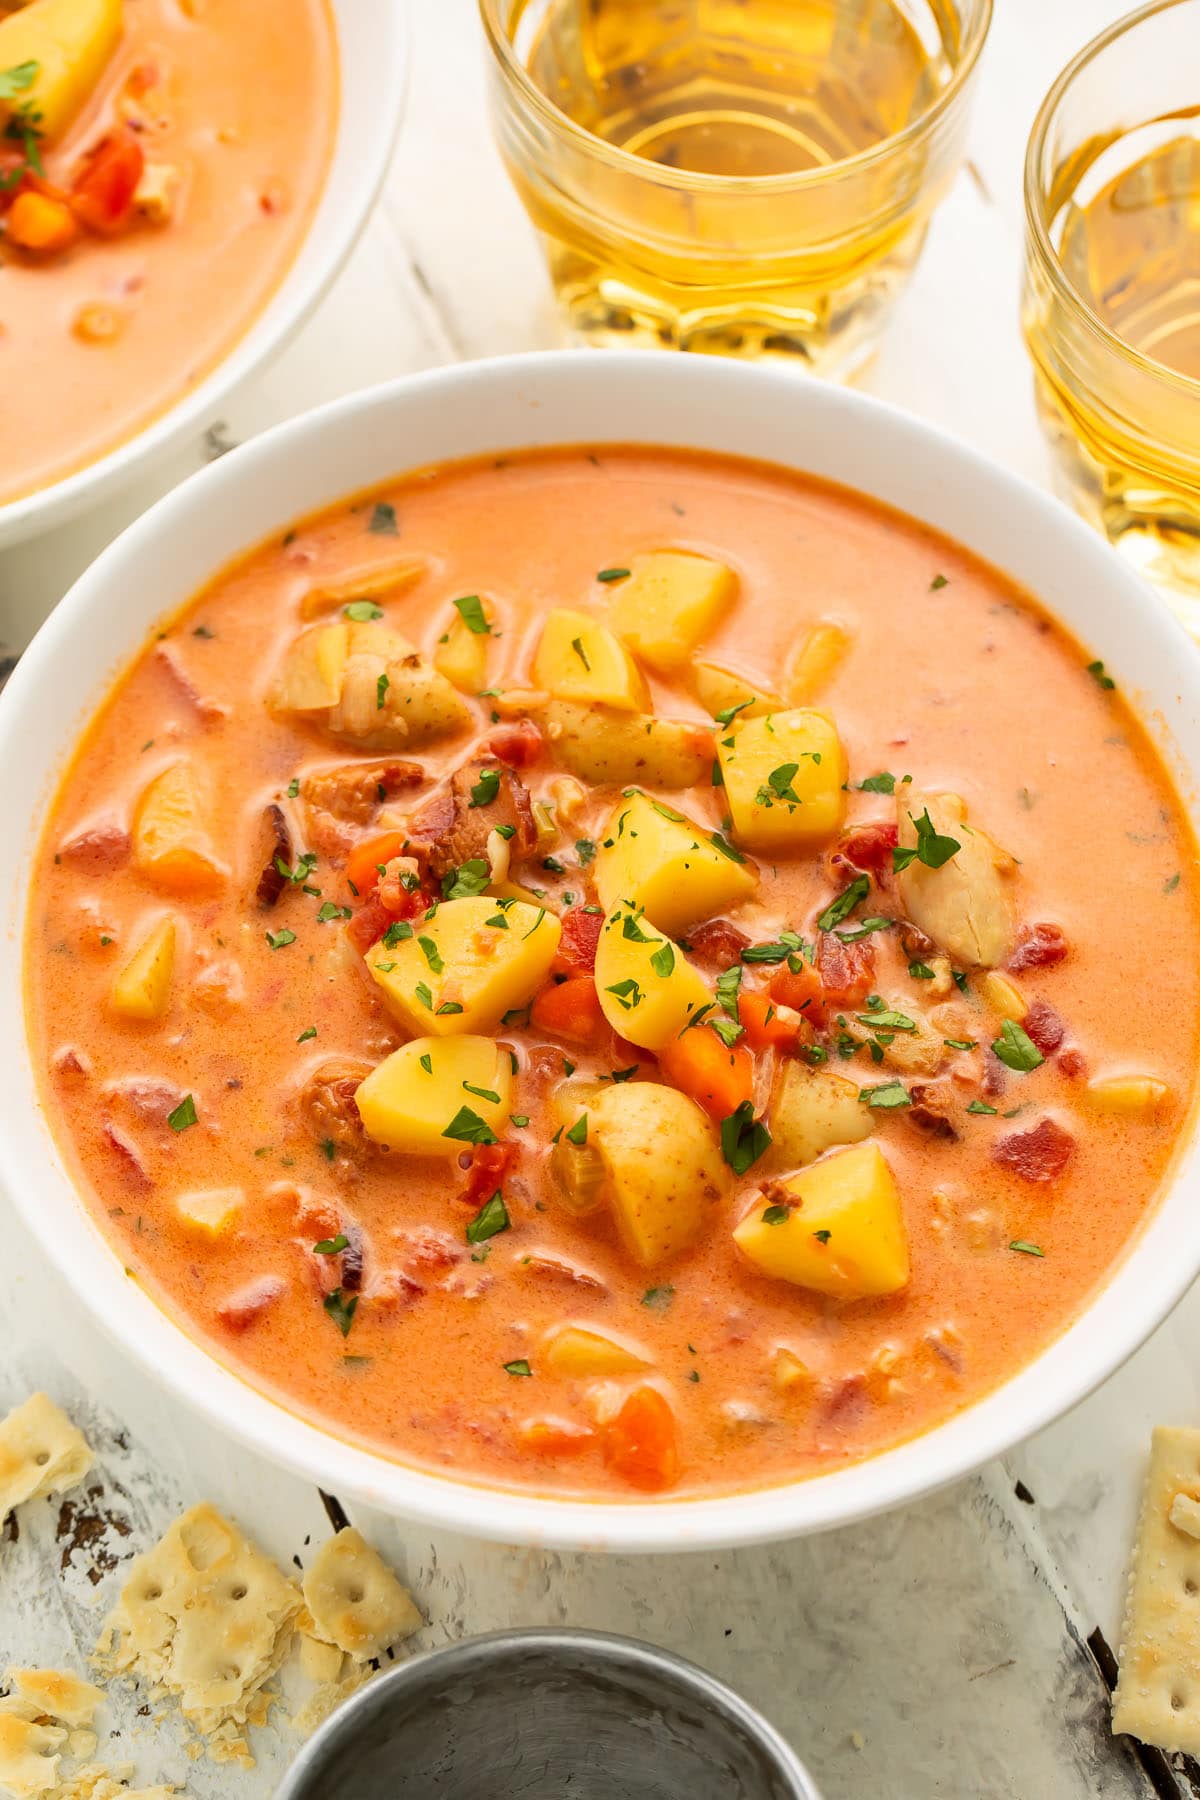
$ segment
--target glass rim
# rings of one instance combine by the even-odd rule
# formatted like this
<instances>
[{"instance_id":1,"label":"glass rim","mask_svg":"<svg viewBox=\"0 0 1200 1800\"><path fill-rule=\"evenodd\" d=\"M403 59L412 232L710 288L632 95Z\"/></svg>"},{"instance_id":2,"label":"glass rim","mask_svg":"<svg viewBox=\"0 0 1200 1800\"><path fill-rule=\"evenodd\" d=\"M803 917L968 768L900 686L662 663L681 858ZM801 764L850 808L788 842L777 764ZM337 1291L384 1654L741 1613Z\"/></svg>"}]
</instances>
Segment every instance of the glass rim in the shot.
<instances>
[{"instance_id":1,"label":"glass rim","mask_svg":"<svg viewBox=\"0 0 1200 1800\"><path fill-rule=\"evenodd\" d=\"M814 169L760 176L720 176L705 172L674 169L639 158L578 125L542 93L528 75L499 19L500 0L478 0L479 11L490 48L501 69L544 123L614 169L685 193L772 193L811 187L831 178L864 169L927 134L951 107L976 67L990 28L995 0L964 0L964 6L974 8L963 38L963 54L947 82L924 112L906 126L851 155Z\"/></svg>"},{"instance_id":2,"label":"glass rim","mask_svg":"<svg viewBox=\"0 0 1200 1800\"><path fill-rule=\"evenodd\" d=\"M1105 323L1069 279L1052 242L1046 217L1040 168L1049 132L1062 100L1077 79L1102 52L1148 20L1183 6L1196 4L1196 0L1151 0L1146 4L1120 17L1089 41L1062 68L1043 99L1030 132L1024 166L1024 205L1030 254L1036 254L1041 269L1067 309L1109 348L1156 382L1176 388L1189 396L1200 396L1200 379L1188 376L1139 349Z\"/></svg>"}]
</instances>

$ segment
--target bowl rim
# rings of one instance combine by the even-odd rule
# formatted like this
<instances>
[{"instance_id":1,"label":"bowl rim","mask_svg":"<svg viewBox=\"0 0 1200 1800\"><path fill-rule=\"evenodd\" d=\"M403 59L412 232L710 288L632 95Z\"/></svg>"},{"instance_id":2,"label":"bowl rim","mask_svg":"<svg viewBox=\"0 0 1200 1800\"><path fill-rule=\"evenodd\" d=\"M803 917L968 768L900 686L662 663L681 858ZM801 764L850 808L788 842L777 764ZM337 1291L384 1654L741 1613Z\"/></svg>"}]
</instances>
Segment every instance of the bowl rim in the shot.
<instances>
[{"instance_id":1,"label":"bowl rim","mask_svg":"<svg viewBox=\"0 0 1200 1800\"><path fill-rule=\"evenodd\" d=\"M273 474L293 497L298 463L329 433L340 458L378 454L388 428L422 403L455 428L455 405L473 430L505 405L533 421L521 443L566 441L537 435L555 404L575 421L587 406L625 416L630 394L646 396L664 419L663 432L575 430L573 441L704 444L706 431L754 438L802 429L820 454L772 460L874 496L981 554L978 539L1014 533L1013 570L1032 555L1048 586L1068 587L1127 628L1126 648L1109 666L1155 663L1155 707L1177 704L1196 745L1182 765L1191 785L1181 799L1195 821L1200 811L1200 658L1169 610L1098 537L1056 500L940 429L871 397L724 360L582 350L538 352L427 371L345 397L276 427L202 470L165 496L106 548L45 622L0 697L0 767L16 766L43 716L38 696L57 693L64 662L80 661L73 634L111 590L145 593L138 562L159 544L174 559L190 522L209 573L237 552L210 548L224 529L221 500L251 497L259 513L278 503ZM919 1499L965 1476L1056 1419L1113 1373L1169 1314L1200 1271L1200 1156L1194 1114L1161 1197L1124 1254L1078 1316L1030 1364L927 1432L849 1467L763 1488L654 1501L560 1498L458 1478L394 1460L333 1435L221 1363L124 1273L61 1166L36 1098L25 1114L8 1083L0 1088L0 1182L40 1245L105 1331L152 1376L197 1409L210 1424L318 1486L421 1524L484 1539L567 1550L649 1552L742 1546L837 1527ZM0 834L0 876L9 882L7 954L26 905L24 846L31 820L18 810L14 830ZM34 1089L22 1005L0 1014L0 1060L8 1049ZM38 1183L70 1189L72 1232L49 1230ZM937 523L938 512L963 509L974 491L979 509L971 530ZM111 685L112 674L90 669L85 722ZM337 477L325 503L367 484ZM896 498L896 490L929 496L925 512ZM245 538L247 549L282 522L273 517ZM73 718L61 749L64 756L82 728ZM1142 718L1163 748L1155 716L1142 709ZM41 826L45 793L33 806L32 826ZM855 480L828 471L839 456ZM147 608L141 632L164 608ZM736 430L724 408L742 409ZM136 647L121 646L122 666Z\"/></svg>"},{"instance_id":2,"label":"bowl rim","mask_svg":"<svg viewBox=\"0 0 1200 1800\"><path fill-rule=\"evenodd\" d=\"M15 544L74 517L128 486L149 464L177 450L186 439L200 437L235 391L279 354L307 322L340 274L371 217L391 165L403 118L411 65L409 13L405 4L383 4L377 14L388 29L379 31L370 61L378 76L377 108L362 110L356 127L366 134L352 161L359 174L341 205L332 204L335 173L346 151L347 96L344 9L348 0L327 0L336 36L339 110L330 160L307 227L277 283L247 326L197 384L137 430L88 463L27 494L0 503L0 548ZM325 253L307 270L304 261L318 231L327 239Z\"/></svg>"},{"instance_id":3,"label":"bowl rim","mask_svg":"<svg viewBox=\"0 0 1200 1800\"><path fill-rule=\"evenodd\" d=\"M778 1773L788 1780L793 1800L820 1800L810 1772L779 1730L732 1686L691 1660L648 1641L588 1628L531 1626L493 1630L421 1652L388 1669L352 1694L317 1730L288 1769L274 1800L305 1800L308 1785L324 1761L354 1747L340 1742L372 1717L387 1711L397 1690L421 1690L436 1676L444 1688L494 1666L496 1659L527 1650L543 1652L553 1660L564 1653L587 1651L599 1665L624 1670L645 1670L666 1679L675 1692L692 1697L733 1724L773 1762Z\"/></svg>"}]
</instances>

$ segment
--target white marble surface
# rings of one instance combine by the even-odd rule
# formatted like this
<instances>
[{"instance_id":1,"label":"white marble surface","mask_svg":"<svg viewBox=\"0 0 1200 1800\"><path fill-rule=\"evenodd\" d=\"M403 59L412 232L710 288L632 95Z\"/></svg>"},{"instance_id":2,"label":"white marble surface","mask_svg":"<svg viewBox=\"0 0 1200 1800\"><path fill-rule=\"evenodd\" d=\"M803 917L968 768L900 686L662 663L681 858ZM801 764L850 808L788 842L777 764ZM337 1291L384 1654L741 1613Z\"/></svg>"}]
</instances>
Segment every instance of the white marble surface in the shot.
<instances>
[{"instance_id":1,"label":"white marble surface","mask_svg":"<svg viewBox=\"0 0 1200 1800\"><path fill-rule=\"evenodd\" d=\"M563 1621L627 1631L684 1651L735 1683L790 1735L832 1800L1140 1800L1177 1791L1107 1737L1104 1680L1083 1641L1097 1626L1114 1643L1141 1458L1151 1422L1200 1417L1200 1303L1194 1293L1131 1364L1070 1417L976 1479L890 1518L823 1538L729 1555L588 1560L428 1536L356 1510L355 1519L408 1574L431 1620L416 1648L503 1624ZM557 343L558 329L535 244L490 145L481 109L481 49L471 0L410 0L416 62L408 118L384 202L340 284L294 346L227 410L218 442L238 439L311 404L378 379L442 362ZM29 1509L0 1548L0 1661L68 1661L89 1649L129 1553L152 1539L181 1505L210 1496L287 1563L328 1526L319 1496L206 1429L146 1381L92 1328L0 1201L0 1409L43 1385L88 1425L102 1453L95 1493L66 1518L52 1502ZM1067 54L1124 8L1107 0L998 0L972 130L971 162L937 219L869 387L934 419L1037 481L1047 477L1017 325L1023 144L1040 96ZM0 645L15 652L98 547L203 457L200 447L124 498L47 539L0 556ZM254 1773L188 1768L177 1743L130 1710L114 1720L149 1775L184 1774L199 1800L265 1800L296 1741L269 1731Z\"/></svg>"}]
</instances>

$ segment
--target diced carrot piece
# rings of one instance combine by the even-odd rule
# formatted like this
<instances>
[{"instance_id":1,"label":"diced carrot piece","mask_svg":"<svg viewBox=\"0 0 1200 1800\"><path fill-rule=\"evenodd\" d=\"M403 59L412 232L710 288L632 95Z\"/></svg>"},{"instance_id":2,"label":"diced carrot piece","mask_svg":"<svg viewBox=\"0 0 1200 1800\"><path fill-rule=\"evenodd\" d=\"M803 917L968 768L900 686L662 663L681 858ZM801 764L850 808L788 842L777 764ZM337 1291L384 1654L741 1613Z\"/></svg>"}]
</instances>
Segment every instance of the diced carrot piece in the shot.
<instances>
[{"instance_id":1,"label":"diced carrot piece","mask_svg":"<svg viewBox=\"0 0 1200 1800\"><path fill-rule=\"evenodd\" d=\"M816 1025L824 1024L826 1016L823 982L816 968L806 960L797 958L798 967L784 966L772 977L768 989L770 998L778 1004L788 1006Z\"/></svg>"},{"instance_id":2,"label":"diced carrot piece","mask_svg":"<svg viewBox=\"0 0 1200 1800\"><path fill-rule=\"evenodd\" d=\"M669 1404L658 1390L649 1386L640 1386L631 1393L616 1414L600 1427L601 1443L607 1464L632 1485L645 1490L658 1490L671 1486L678 1479L680 1464L674 1415Z\"/></svg>"},{"instance_id":3,"label":"diced carrot piece","mask_svg":"<svg viewBox=\"0 0 1200 1800\"><path fill-rule=\"evenodd\" d=\"M767 996L754 991L743 991L739 997L738 1014L745 1031L744 1042L751 1051L760 1051L773 1047L783 1049L795 1048L800 1038L802 1027L800 1021L779 1015L778 1005Z\"/></svg>"},{"instance_id":4,"label":"diced carrot piece","mask_svg":"<svg viewBox=\"0 0 1200 1800\"><path fill-rule=\"evenodd\" d=\"M728 1047L705 1024L686 1030L659 1052L660 1068L669 1081L696 1101L716 1119L721 1120L733 1113L742 1102L753 1100L754 1062L750 1053L741 1043Z\"/></svg>"},{"instance_id":5,"label":"diced carrot piece","mask_svg":"<svg viewBox=\"0 0 1200 1800\"><path fill-rule=\"evenodd\" d=\"M380 882L380 868L402 853L407 837L404 832L391 831L376 835L357 844L348 856L345 871L347 881L360 898L368 895Z\"/></svg>"},{"instance_id":6,"label":"diced carrot piece","mask_svg":"<svg viewBox=\"0 0 1200 1800\"><path fill-rule=\"evenodd\" d=\"M606 1028L594 979L589 975L579 975L547 986L535 997L531 1010L531 1025L537 1029L579 1043L594 1042Z\"/></svg>"},{"instance_id":7,"label":"diced carrot piece","mask_svg":"<svg viewBox=\"0 0 1200 1800\"><path fill-rule=\"evenodd\" d=\"M27 190L18 194L9 212L5 240L32 254L51 255L66 249L79 236L79 228L70 207L61 200L53 199L34 191Z\"/></svg>"},{"instance_id":8,"label":"diced carrot piece","mask_svg":"<svg viewBox=\"0 0 1200 1800\"><path fill-rule=\"evenodd\" d=\"M595 1433L588 1427L555 1417L527 1418L518 1427L518 1436L524 1446L539 1455L554 1456L577 1454L594 1440Z\"/></svg>"}]
</instances>

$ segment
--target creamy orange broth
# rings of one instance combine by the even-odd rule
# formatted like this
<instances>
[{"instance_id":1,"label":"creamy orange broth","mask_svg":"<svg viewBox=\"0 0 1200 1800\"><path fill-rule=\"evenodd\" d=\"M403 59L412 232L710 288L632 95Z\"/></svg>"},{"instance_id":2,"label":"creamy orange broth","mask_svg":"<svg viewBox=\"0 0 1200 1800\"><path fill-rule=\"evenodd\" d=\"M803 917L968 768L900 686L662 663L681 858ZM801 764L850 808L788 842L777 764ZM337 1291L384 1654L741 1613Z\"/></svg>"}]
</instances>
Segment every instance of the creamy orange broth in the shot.
<instances>
[{"instance_id":1,"label":"creamy orange broth","mask_svg":"<svg viewBox=\"0 0 1200 1800\"><path fill-rule=\"evenodd\" d=\"M556 1378L544 1365L544 1334L565 1319L596 1326L640 1347L675 1420L681 1494L742 1488L837 1468L929 1428L1010 1376L1067 1326L1103 1282L1157 1198L1191 1102L1200 1011L1200 928L1194 844L1166 774L1127 706L1086 671L1087 653L996 573L939 536L850 494L748 463L651 449L571 450L423 471L380 492L396 512L398 538L371 532L375 499L339 506L228 569L145 648L88 729L55 802L35 867L28 945L28 1019L47 1112L85 1200L135 1278L186 1328L253 1384L343 1437L457 1476L580 1495L632 1493L594 1429L636 1381ZM816 617L841 620L853 644L821 698L844 736L853 785L883 769L962 794L975 820L1021 861L1013 892L1018 919L1061 926L1070 955L1015 977L1065 1021L1068 1075L1053 1055L1031 1073L1006 1072L1001 1095L964 1085L998 1113L955 1116L956 1140L928 1135L902 1110L877 1113L876 1136L900 1186L912 1274L900 1293L844 1305L749 1270L729 1237L760 1185L757 1167L733 1183L697 1247L648 1272L632 1265L605 1218L577 1221L565 1213L545 1155L564 1057L590 1072L654 1060L608 1039L591 1051L518 1029L502 1032L522 1064L511 1109L530 1118L504 1192L513 1227L472 1261L458 1167L372 1152L330 1158L297 1110L296 1092L325 1058L379 1059L402 1041L338 923L316 923L321 899L293 890L266 916L254 906L262 809L307 770L355 759L311 731L269 716L263 700L308 588L409 552L429 559L421 580L385 605L388 620L432 653L456 595L488 593L498 609L490 683L525 685L541 613L554 604L604 611L612 596L595 574L669 543L725 560L741 578L741 600L706 648L764 682L776 680L797 637ZM59 850L90 828L128 824L136 795L181 750L213 767L221 806L217 849L234 874L213 898L163 902L118 850L104 867ZM167 906L185 923L171 1009L160 1024L121 1023L106 1000L115 970ZM815 917L849 878L820 854L761 866L761 894L740 919L755 942L785 923L812 939ZM366 1236L368 1281L346 1338L326 1313L312 1245L348 1215ZM1027 1182L992 1158L996 1142L1049 1116L1072 1135L1075 1153L1057 1180ZM1086 1099L1089 1080L1130 1071L1161 1078L1171 1091L1155 1117L1128 1119L1097 1111ZM181 1225L173 1204L181 1191L241 1187L246 1207L228 1234L208 1243ZM558 906L564 890L591 897L572 844L600 834L611 790L562 836L566 876L525 873ZM893 930L874 933L877 990L920 998ZM286 1285L245 1330L220 1322L216 1308L265 1275ZM484 699L473 732L417 755L434 783L492 728ZM997 1032L972 973L959 1000L968 1038L987 1043ZM705 720L682 684L652 680L656 711ZM666 799L716 826L722 794L704 786ZM582 1434L542 1454L521 1433L550 1417ZM852 791L848 824L895 817L887 796ZM780 1345L802 1359L810 1378L785 1391L774 1379ZM325 855L311 876L323 897L355 904ZM894 1072L834 1054L830 1064L868 1087ZM597 1279L590 1288L548 1274L540 1256L570 1259ZM399 1305L368 1297L395 1270L418 1284ZM190 1092L200 1123L174 1133L163 1113ZM218 714L203 718L162 656L165 649ZM897 910L888 876L854 918ZM556 774L545 758L518 772L537 797ZM114 1122L145 1168L141 1179L105 1132ZM166 1083L146 1107L122 1084ZM762 986L777 970L746 966L743 989ZM297 941L274 951L266 939L286 922ZM428 1245L445 1241L457 1261L442 1267Z\"/></svg>"},{"instance_id":2,"label":"creamy orange broth","mask_svg":"<svg viewBox=\"0 0 1200 1800\"><path fill-rule=\"evenodd\" d=\"M146 159L179 171L172 218L161 225L138 220L112 239L86 235L60 255L44 261L0 245L0 502L34 491L109 452L187 394L248 329L286 273L307 230L329 165L337 114L337 44L326 0L212 0L190 9L176 0L124 0L124 34L94 95L62 141L44 150L46 175L66 189L91 148L133 117Z\"/></svg>"}]
</instances>

